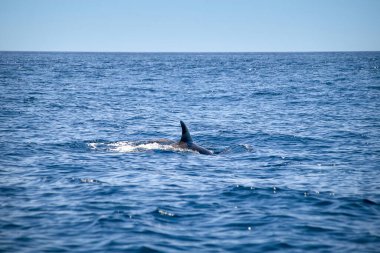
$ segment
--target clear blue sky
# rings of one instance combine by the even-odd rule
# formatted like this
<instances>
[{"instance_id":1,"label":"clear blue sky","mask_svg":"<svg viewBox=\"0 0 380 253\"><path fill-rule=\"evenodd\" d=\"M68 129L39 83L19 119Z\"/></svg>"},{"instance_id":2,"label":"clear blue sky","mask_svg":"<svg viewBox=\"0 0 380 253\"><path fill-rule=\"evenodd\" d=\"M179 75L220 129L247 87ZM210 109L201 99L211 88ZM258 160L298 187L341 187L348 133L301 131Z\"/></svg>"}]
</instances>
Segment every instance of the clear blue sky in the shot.
<instances>
[{"instance_id":1,"label":"clear blue sky","mask_svg":"<svg viewBox=\"0 0 380 253\"><path fill-rule=\"evenodd\" d=\"M183 52L192 51L199 52L280 51L380 51L380 0L0 0L0 50L47 51L105 51L140 52Z\"/></svg>"}]
</instances>

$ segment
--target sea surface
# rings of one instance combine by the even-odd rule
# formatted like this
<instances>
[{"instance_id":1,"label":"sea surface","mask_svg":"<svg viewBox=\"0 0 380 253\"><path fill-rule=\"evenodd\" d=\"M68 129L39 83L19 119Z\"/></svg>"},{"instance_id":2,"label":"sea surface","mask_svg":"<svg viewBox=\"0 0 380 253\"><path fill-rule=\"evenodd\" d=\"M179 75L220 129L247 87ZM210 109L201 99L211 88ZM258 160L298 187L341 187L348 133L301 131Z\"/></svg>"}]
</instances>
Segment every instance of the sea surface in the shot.
<instances>
[{"instance_id":1,"label":"sea surface","mask_svg":"<svg viewBox=\"0 0 380 253\"><path fill-rule=\"evenodd\" d=\"M0 52L0 252L336 252L379 252L380 246L380 52L294 53L68 53ZM181 135L180 120L186 122L195 143L215 153L210 156L161 144L155 140L164 138L178 141Z\"/></svg>"}]
</instances>

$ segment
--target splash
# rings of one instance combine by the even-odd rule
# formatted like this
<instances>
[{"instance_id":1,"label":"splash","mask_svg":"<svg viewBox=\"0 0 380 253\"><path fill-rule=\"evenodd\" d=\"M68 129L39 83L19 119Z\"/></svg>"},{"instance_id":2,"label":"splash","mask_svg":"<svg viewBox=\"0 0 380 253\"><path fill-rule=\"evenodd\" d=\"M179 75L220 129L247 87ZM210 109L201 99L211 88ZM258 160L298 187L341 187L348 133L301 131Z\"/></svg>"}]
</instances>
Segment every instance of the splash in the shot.
<instances>
[{"instance_id":1,"label":"splash","mask_svg":"<svg viewBox=\"0 0 380 253\"><path fill-rule=\"evenodd\" d=\"M120 142L106 143L100 142L96 142L88 143L88 145L91 149L98 150L103 150L122 153L144 152L149 151L162 151L185 152L194 152L188 150L182 149L169 144L165 144L157 142L148 142L143 143L141 142L119 141Z\"/></svg>"}]
</instances>

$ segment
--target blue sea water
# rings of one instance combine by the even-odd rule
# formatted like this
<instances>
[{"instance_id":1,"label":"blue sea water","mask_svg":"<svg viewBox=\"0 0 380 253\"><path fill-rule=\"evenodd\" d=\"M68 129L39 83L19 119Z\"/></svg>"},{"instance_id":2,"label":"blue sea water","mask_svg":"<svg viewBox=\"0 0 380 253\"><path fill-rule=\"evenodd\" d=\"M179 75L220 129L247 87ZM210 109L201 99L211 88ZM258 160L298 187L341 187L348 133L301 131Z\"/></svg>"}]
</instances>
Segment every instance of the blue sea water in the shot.
<instances>
[{"instance_id":1,"label":"blue sea water","mask_svg":"<svg viewBox=\"0 0 380 253\"><path fill-rule=\"evenodd\" d=\"M0 252L293 252L380 252L380 52L299 53L56 53L0 52ZM138 144L144 141L165 138L179 141L181 131L179 120L183 120L189 128L195 142L216 153L208 156L173 148L158 143Z\"/></svg>"}]
</instances>

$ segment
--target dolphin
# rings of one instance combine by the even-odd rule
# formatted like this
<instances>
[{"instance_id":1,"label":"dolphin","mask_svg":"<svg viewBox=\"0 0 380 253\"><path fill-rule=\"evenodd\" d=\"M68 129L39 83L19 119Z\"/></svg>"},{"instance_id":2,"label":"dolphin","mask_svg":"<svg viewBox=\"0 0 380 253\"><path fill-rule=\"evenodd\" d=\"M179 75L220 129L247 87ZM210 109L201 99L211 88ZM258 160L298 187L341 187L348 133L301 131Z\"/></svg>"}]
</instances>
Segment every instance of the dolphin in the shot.
<instances>
[{"instance_id":1,"label":"dolphin","mask_svg":"<svg viewBox=\"0 0 380 253\"><path fill-rule=\"evenodd\" d=\"M178 148L186 150L190 150L195 151L201 154L207 155L211 155L215 154L211 151L199 146L193 142L193 140L187 127L183 121L180 121L181 126L182 130L182 134L181 138L179 142L167 139L162 139L146 141L142 141L135 143L136 146L154 143L156 143L164 145L168 145L174 148Z\"/></svg>"},{"instance_id":2,"label":"dolphin","mask_svg":"<svg viewBox=\"0 0 380 253\"><path fill-rule=\"evenodd\" d=\"M201 154L207 155L211 155L214 153L213 152L202 147L201 147L194 143L189 131L187 127L183 121L180 121L181 126L182 130L182 135L180 140L179 143L173 145L173 146L177 146L183 149L187 149L195 151Z\"/></svg>"}]
</instances>

